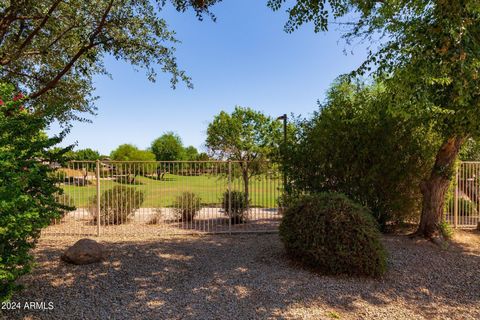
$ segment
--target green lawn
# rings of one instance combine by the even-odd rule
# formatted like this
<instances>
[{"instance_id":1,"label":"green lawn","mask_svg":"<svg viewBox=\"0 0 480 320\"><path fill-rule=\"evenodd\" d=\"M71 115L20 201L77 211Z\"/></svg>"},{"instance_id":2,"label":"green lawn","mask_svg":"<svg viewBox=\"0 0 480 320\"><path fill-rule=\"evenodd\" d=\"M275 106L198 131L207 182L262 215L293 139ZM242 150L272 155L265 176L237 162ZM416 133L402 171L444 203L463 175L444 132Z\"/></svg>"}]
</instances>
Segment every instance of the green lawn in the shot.
<instances>
[{"instance_id":1,"label":"green lawn","mask_svg":"<svg viewBox=\"0 0 480 320\"><path fill-rule=\"evenodd\" d=\"M228 183L226 177L204 175L196 176L184 176L167 174L164 179L161 181L141 176L137 176L136 181L142 184L132 185L127 185L136 189L145 191L145 200L141 207L164 207L171 206L176 196L185 191L193 192L199 195L205 205L218 205L221 201L222 194L227 190ZM281 180L274 178L264 176L260 176L253 179L249 182L251 206L270 207L276 207L281 188ZM70 200L69 204L78 207L86 207L89 201L96 193L96 185L91 185L83 186L61 185ZM100 179L101 192L121 184L111 180L106 180ZM243 182L239 179L233 179L232 184L232 190L243 190Z\"/></svg>"}]
</instances>

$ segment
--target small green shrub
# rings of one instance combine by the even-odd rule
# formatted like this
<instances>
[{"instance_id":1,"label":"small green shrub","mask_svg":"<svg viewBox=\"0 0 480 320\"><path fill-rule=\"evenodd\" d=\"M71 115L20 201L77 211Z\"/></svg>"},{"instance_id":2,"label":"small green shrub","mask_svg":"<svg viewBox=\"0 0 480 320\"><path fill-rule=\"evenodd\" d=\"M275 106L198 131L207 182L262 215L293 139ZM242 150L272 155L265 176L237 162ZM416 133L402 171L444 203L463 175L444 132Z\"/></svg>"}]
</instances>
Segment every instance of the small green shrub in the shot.
<instances>
[{"instance_id":1,"label":"small green shrub","mask_svg":"<svg viewBox=\"0 0 480 320\"><path fill-rule=\"evenodd\" d=\"M112 224L116 225L126 223L130 214L140 207L144 200L145 195L145 191L137 191L134 187L120 186L117 185L110 189L103 191L100 197L100 223L104 225ZM97 197L96 195L90 199L89 209L88 209L93 216L94 223L97 223Z\"/></svg>"},{"instance_id":2,"label":"small green shrub","mask_svg":"<svg viewBox=\"0 0 480 320\"><path fill-rule=\"evenodd\" d=\"M380 234L376 222L368 209L355 203L343 195L334 193L318 193L320 194L305 195L289 200L289 204L284 214L280 227L280 236L289 256L305 265L327 274L341 274L378 276L384 273L387 267L386 252L380 240Z\"/></svg>"},{"instance_id":3,"label":"small green shrub","mask_svg":"<svg viewBox=\"0 0 480 320\"><path fill-rule=\"evenodd\" d=\"M232 224L236 224L245 223L247 219L247 211L248 205L245 192L237 191L231 191L229 197L229 193L227 190L223 195L222 203L222 207L225 213L229 218ZM229 198L231 198L231 207L229 202Z\"/></svg>"},{"instance_id":4,"label":"small green shrub","mask_svg":"<svg viewBox=\"0 0 480 320\"><path fill-rule=\"evenodd\" d=\"M439 223L438 227L443 238L447 240L451 240L454 232L453 229L449 223L445 221L443 221Z\"/></svg>"},{"instance_id":5,"label":"small green shrub","mask_svg":"<svg viewBox=\"0 0 480 320\"><path fill-rule=\"evenodd\" d=\"M201 198L196 194L192 192L184 192L177 196L174 201L174 208L173 208L177 220L187 222L192 221L197 213L201 208Z\"/></svg>"}]
</instances>

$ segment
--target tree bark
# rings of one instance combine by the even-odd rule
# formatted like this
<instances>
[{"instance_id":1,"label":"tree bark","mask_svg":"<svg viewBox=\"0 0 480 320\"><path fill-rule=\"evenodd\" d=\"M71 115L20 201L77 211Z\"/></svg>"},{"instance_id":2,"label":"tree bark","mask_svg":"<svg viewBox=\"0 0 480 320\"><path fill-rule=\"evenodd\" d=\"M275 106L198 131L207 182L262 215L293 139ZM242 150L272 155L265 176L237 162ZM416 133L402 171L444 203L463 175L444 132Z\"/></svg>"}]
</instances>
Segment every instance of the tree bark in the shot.
<instances>
[{"instance_id":1,"label":"tree bark","mask_svg":"<svg viewBox=\"0 0 480 320\"><path fill-rule=\"evenodd\" d=\"M437 153L435 163L430 175L427 179L423 181L420 187L423 197L423 203L420 223L418 228L414 235L420 236L431 239L439 235L438 226L444 212L444 205L445 195L449 187L453 174L455 161L462 145L466 137L458 136L449 138L445 141Z\"/></svg>"}]
</instances>

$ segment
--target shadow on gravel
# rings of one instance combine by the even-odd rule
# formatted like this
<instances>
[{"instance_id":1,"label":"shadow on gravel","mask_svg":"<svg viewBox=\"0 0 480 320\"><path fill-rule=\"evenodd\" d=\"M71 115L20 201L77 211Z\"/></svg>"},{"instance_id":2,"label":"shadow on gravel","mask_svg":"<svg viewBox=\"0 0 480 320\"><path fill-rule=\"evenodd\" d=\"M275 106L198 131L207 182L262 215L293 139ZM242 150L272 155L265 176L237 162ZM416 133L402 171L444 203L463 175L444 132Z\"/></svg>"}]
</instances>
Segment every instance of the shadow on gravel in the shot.
<instances>
[{"instance_id":1,"label":"shadow on gravel","mask_svg":"<svg viewBox=\"0 0 480 320\"><path fill-rule=\"evenodd\" d=\"M14 297L13 301L53 301L56 309L49 311L27 310L3 312L9 319L27 317L46 319L200 319L326 318L334 312L346 317L365 318L376 317L374 310L378 309L389 318L422 316L428 318L480 317L480 248L476 251L466 250L460 245L444 250L425 242L417 243L402 236L386 236L384 242L390 253L388 274L380 279L333 277L322 276L295 267L285 257L277 234L264 235L210 236L161 239L147 242L104 242L109 250L109 258L101 264L82 266L69 265L58 261L64 247L53 241L43 241L36 252L38 265L34 272L23 279L26 289Z\"/></svg>"}]
</instances>

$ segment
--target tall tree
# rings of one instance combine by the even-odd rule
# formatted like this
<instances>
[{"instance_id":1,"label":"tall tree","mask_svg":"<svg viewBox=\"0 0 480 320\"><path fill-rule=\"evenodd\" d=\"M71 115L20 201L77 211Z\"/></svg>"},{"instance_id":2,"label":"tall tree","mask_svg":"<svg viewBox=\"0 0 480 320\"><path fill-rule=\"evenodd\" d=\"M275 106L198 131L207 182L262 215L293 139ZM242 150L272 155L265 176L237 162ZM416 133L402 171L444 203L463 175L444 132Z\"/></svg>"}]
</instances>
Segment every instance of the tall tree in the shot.
<instances>
[{"instance_id":1,"label":"tall tree","mask_svg":"<svg viewBox=\"0 0 480 320\"><path fill-rule=\"evenodd\" d=\"M248 204L249 194L249 181L251 177L264 172L265 168L265 162L275 149L278 149L281 139L281 126L279 122L253 109L236 106L234 111L230 114L223 111L219 113L209 125L207 131L206 146L215 157L222 160L231 160L238 161L244 185L245 196Z\"/></svg>"},{"instance_id":2,"label":"tall tree","mask_svg":"<svg viewBox=\"0 0 480 320\"><path fill-rule=\"evenodd\" d=\"M436 159L430 174L422 183L423 204L421 219L416 235L432 238L439 234L438 225L443 214L443 206L446 193L451 180L455 160L463 143L469 138L480 135L480 114L478 110L480 102L480 83L478 67L480 63L480 3L476 0L460 0L456 1L432 0L297 0L289 10L289 19L285 26L285 31L292 32L306 22L313 22L315 31L326 31L332 21L346 27L344 36L347 41L358 39L372 43L367 59L353 75L364 74L373 69L376 76L383 78L393 98L400 96L402 101L408 101L397 111L412 115L412 120L424 124L433 122L441 133L443 142L436 154ZM268 0L269 6L275 10L280 9L286 0Z\"/></svg>"},{"instance_id":3,"label":"tall tree","mask_svg":"<svg viewBox=\"0 0 480 320\"><path fill-rule=\"evenodd\" d=\"M57 181L54 169L50 164L63 161L63 154L72 148L57 149L53 147L62 141L64 134L49 139L44 133L48 124L45 119L37 117L27 108L23 106L23 99L18 96L12 85L0 83L0 223L0 302L10 298L13 290L18 288L16 282L17 278L29 271L34 263L30 252L40 236L41 229L49 225L51 221L60 217L63 210L71 209L57 203L58 195L64 191L56 185Z\"/></svg>"},{"instance_id":4,"label":"tall tree","mask_svg":"<svg viewBox=\"0 0 480 320\"><path fill-rule=\"evenodd\" d=\"M122 0L19 0L13 1L1 0L0 5L0 76L2 80L13 84L27 94L37 113L62 120L79 119L78 112L95 111L92 79L94 75L108 73L103 63L103 58L108 55L131 64L135 67L146 71L149 80L154 81L159 70L171 74L171 83L174 87L180 81L185 81L190 86L190 79L178 66L174 55L176 40L166 21L160 17L167 0L155 0L151 1L135 0L130 1ZM208 8L219 0L169 0L179 12L193 7L199 18L211 14Z\"/></svg>"}]
</instances>

